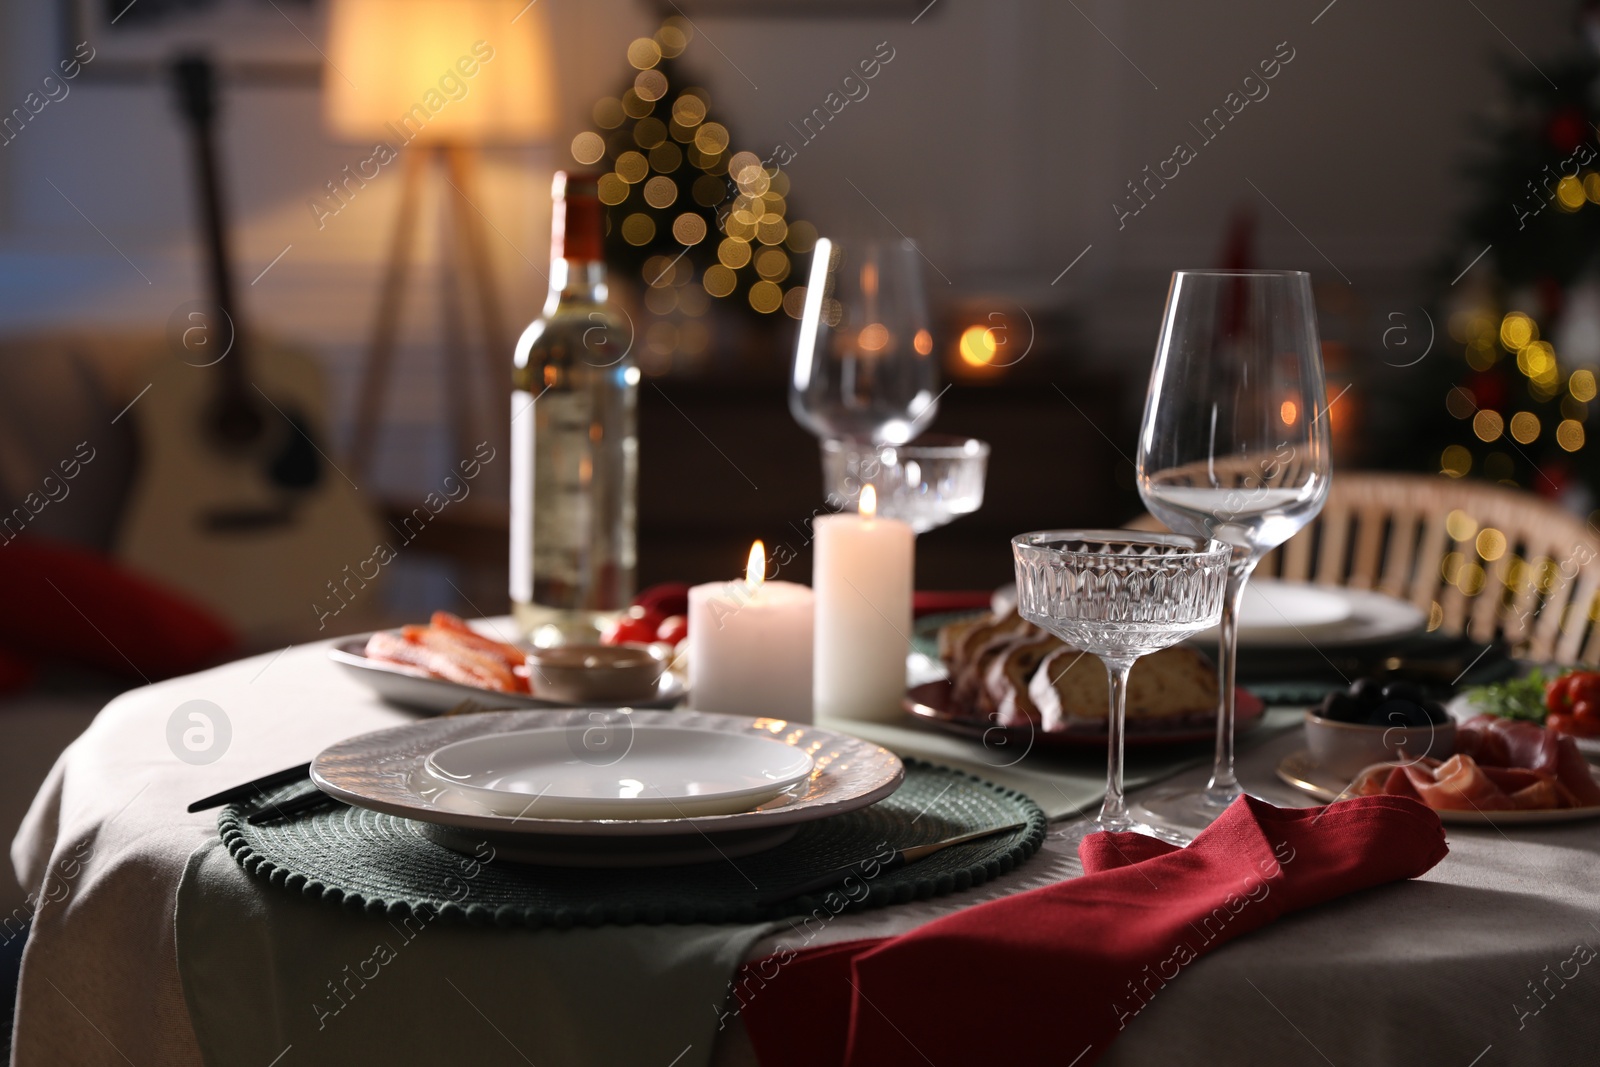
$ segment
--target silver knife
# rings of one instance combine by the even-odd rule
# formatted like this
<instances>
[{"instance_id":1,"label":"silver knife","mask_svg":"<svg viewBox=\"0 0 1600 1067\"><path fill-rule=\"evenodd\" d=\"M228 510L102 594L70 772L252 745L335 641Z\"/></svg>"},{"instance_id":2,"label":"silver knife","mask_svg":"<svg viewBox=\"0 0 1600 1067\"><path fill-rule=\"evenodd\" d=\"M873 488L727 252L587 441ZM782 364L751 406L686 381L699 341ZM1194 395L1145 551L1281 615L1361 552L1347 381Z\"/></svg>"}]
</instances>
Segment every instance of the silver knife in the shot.
<instances>
[{"instance_id":1,"label":"silver knife","mask_svg":"<svg viewBox=\"0 0 1600 1067\"><path fill-rule=\"evenodd\" d=\"M832 888L854 874L864 875L869 864L877 862L877 872L873 877L895 870L925 858L946 848L1004 833L1020 830L1026 827L1025 821L1012 824L973 831L931 843L906 847L881 860L874 856L836 868L800 883L759 895L756 902L763 906L779 903L801 895Z\"/></svg>"}]
</instances>

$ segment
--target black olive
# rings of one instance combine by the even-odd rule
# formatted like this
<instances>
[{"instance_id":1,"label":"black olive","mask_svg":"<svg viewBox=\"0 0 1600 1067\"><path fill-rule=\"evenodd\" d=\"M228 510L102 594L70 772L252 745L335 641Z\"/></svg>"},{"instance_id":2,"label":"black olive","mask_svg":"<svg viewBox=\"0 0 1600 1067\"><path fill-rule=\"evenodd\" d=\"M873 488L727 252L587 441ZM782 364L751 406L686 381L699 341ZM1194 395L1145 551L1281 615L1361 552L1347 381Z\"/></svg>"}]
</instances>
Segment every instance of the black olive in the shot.
<instances>
[{"instance_id":1,"label":"black olive","mask_svg":"<svg viewBox=\"0 0 1600 1067\"><path fill-rule=\"evenodd\" d=\"M1348 691L1349 695L1364 706L1375 705L1382 697L1382 686L1375 679L1363 678L1358 680L1350 686Z\"/></svg>"},{"instance_id":2,"label":"black olive","mask_svg":"<svg viewBox=\"0 0 1600 1067\"><path fill-rule=\"evenodd\" d=\"M1431 721L1427 711L1418 703L1407 700L1392 699L1384 702L1370 712L1367 719L1368 723L1375 726L1394 727L1417 727L1428 726Z\"/></svg>"},{"instance_id":3,"label":"black olive","mask_svg":"<svg viewBox=\"0 0 1600 1067\"><path fill-rule=\"evenodd\" d=\"M1328 694L1321 703L1319 714L1322 718L1343 722L1356 722L1363 718L1365 713L1364 709L1358 701L1347 693L1335 691Z\"/></svg>"},{"instance_id":4,"label":"black olive","mask_svg":"<svg viewBox=\"0 0 1600 1067\"><path fill-rule=\"evenodd\" d=\"M1406 701L1420 705L1426 698L1418 686L1404 681L1394 681L1384 685L1381 690L1383 699L1387 701L1391 700Z\"/></svg>"}]
</instances>

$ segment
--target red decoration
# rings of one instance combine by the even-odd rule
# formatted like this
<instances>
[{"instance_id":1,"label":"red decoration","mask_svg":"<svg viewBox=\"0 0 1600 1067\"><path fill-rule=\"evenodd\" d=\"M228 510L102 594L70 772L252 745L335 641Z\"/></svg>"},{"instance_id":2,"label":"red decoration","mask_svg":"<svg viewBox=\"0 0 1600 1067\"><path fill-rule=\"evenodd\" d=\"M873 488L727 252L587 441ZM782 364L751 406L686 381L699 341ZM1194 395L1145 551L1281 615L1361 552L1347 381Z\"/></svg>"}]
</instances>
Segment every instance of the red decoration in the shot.
<instances>
[{"instance_id":1,"label":"red decoration","mask_svg":"<svg viewBox=\"0 0 1600 1067\"><path fill-rule=\"evenodd\" d=\"M1576 107L1566 107L1555 113L1550 120L1547 130L1547 136L1555 149L1564 154L1572 152L1581 143L1590 128L1582 110Z\"/></svg>"},{"instance_id":2,"label":"red decoration","mask_svg":"<svg viewBox=\"0 0 1600 1067\"><path fill-rule=\"evenodd\" d=\"M1504 377L1498 373L1491 371L1473 373L1467 380L1464 386L1471 395L1478 408L1499 411L1506 405L1508 391Z\"/></svg>"}]
</instances>

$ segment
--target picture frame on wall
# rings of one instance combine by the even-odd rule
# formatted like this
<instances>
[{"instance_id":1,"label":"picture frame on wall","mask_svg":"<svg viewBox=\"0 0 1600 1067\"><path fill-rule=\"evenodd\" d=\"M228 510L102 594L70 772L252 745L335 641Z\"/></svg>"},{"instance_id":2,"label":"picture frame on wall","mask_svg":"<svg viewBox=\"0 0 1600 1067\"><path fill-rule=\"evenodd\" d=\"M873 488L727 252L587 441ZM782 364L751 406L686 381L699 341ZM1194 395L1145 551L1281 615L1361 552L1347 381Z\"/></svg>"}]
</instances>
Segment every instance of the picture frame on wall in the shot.
<instances>
[{"instance_id":1,"label":"picture frame on wall","mask_svg":"<svg viewBox=\"0 0 1600 1067\"><path fill-rule=\"evenodd\" d=\"M320 50L326 24L326 0L64 0L64 35L70 47L86 41L94 48L95 60L84 72L95 80L159 80L175 55L204 51L232 82L318 84L323 60Z\"/></svg>"}]
</instances>

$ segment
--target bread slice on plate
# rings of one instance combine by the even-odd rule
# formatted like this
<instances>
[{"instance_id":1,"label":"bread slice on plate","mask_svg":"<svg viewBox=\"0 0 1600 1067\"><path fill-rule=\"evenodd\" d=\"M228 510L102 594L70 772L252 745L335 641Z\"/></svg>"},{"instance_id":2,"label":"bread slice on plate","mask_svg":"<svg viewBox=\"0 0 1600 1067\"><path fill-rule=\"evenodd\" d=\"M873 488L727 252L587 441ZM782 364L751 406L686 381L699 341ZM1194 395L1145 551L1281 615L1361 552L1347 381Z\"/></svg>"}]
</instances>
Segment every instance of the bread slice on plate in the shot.
<instances>
[{"instance_id":1,"label":"bread slice on plate","mask_svg":"<svg viewBox=\"0 0 1600 1067\"><path fill-rule=\"evenodd\" d=\"M983 686L978 698L978 710L1001 726L1016 727L1041 724L1041 713L1028 692L1028 683L1042 662L1053 653L1065 647L1064 642L1051 634L1042 632L1034 635L1013 639L1004 652L990 662L985 673Z\"/></svg>"},{"instance_id":2,"label":"bread slice on plate","mask_svg":"<svg viewBox=\"0 0 1600 1067\"><path fill-rule=\"evenodd\" d=\"M983 645L966 659L952 676L952 696L959 706L978 710L988 671L992 663L1004 658L1014 645L1037 638L1041 633L1038 629L1024 622L1025 630L1003 630L991 633Z\"/></svg>"},{"instance_id":3,"label":"bread slice on plate","mask_svg":"<svg viewBox=\"0 0 1600 1067\"><path fill-rule=\"evenodd\" d=\"M1130 730L1157 732L1168 729L1181 729L1204 723L1215 715L1219 696L1219 678L1210 660L1197 651L1179 645L1141 657L1130 671L1126 712ZM1050 654L1040 663L1028 685L1028 696L1038 710L1042 730L1106 730L1109 711L1109 684L1105 668L1099 658L1066 646Z\"/></svg>"},{"instance_id":4,"label":"bread slice on plate","mask_svg":"<svg viewBox=\"0 0 1600 1067\"><path fill-rule=\"evenodd\" d=\"M938 656L953 676L956 666L961 641L977 627L993 621L993 616L978 615L970 618L962 619L944 625L938 630L937 646Z\"/></svg>"},{"instance_id":5,"label":"bread slice on plate","mask_svg":"<svg viewBox=\"0 0 1600 1067\"><path fill-rule=\"evenodd\" d=\"M942 628L940 638L940 652L952 679L958 678L994 639L998 638L1038 632L1038 628L1013 611L1001 616L982 616L970 623L958 622ZM954 631L947 640L945 631Z\"/></svg>"}]
</instances>

